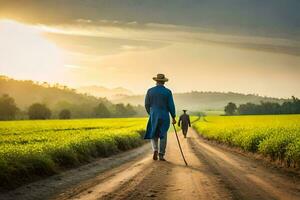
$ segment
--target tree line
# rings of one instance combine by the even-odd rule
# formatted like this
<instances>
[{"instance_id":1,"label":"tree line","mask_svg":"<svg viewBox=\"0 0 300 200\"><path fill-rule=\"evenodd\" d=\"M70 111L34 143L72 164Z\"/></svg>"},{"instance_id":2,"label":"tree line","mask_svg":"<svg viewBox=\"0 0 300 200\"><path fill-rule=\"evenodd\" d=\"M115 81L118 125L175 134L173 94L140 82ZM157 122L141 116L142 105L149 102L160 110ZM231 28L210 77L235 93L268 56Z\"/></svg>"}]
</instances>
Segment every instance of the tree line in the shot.
<instances>
[{"instance_id":1,"label":"tree line","mask_svg":"<svg viewBox=\"0 0 300 200\"><path fill-rule=\"evenodd\" d=\"M51 119L49 118L56 119L69 119L74 118L72 115L72 109L67 108L63 108L58 111L54 116L52 111L46 104L40 103L34 103L29 106L27 110L21 110L17 105L14 99L7 94L3 94L0 98L0 120L4 120L25 119ZM90 112L88 116L84 115L82 118L86 117L93 118L99 118L122 117L130 117L134 116L138 113L141 108L138 106L133 106L129 104L126 105L122 103L116 104L112 104L108 106L104 102L99 102ZM80 118L81 116L76 115L76 118Z\"/></svg>"},{"instance_id":2,"label":"tree line","mask_svg":"<svg viewBox=\"0 0 300 200\"><path fill-rule=\"evenodd\" d=\"M300 100L293 96L290 100L286 101L281 104L273 102L260 102L260 104L256 104L252 103L240 104L238 107L235 103L231 102L230 102L225 106L224 110L226 115L253 115L274 114L300 114Z\"/></svg>"}]
</instances>

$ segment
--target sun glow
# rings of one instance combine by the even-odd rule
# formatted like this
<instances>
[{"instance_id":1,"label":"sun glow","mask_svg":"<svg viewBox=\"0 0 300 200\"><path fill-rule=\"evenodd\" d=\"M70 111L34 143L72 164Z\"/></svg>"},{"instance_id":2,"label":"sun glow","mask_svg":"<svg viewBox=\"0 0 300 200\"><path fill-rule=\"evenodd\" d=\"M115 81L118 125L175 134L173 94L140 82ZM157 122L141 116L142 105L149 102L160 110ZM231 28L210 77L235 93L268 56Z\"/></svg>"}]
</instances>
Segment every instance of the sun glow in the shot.
<instances>
[{"instance_id":1,"label":"sun glow","mask_svg":"<svg viewBox=\"0 0 300 200\"><path fill-rule=\"evenodd\" d=\"M42 31L38 27L22 24L15 21L7 20L0 20L0 74L5 73L5 75L23 79L30 79L44 81L53 80L53 76L57 75L64 65L64 52L53 43L43 36Z\"/></svg>"}]
</instances>

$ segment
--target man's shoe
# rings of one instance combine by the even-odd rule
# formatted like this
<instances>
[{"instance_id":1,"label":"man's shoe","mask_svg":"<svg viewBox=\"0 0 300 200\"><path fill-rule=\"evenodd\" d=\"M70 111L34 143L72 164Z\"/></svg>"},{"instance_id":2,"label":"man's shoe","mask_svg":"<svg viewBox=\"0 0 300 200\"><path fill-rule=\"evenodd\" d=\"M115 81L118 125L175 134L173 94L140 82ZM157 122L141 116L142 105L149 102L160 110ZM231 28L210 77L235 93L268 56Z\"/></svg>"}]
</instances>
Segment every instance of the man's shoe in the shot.
<instances>
[{"instance_id":1,"label":"man's shoe","mask_svg":"<svg viewBox=\"0 0 300 200\"><path fill-rule=\"evenodd\" d=\"M159 158L159 161L165 161L167 160L163 158Z\"/></svg>"},{"instance_id":2,"label":"man's shoe","mask_svg":"<svg viewBox=\"0 0 300 200\"><path fill-rule=\"evenodd\" d=\"M153 160L157 160L158 158L158 151L154 151L153 156Z\"/></svg>"}]
</instances>

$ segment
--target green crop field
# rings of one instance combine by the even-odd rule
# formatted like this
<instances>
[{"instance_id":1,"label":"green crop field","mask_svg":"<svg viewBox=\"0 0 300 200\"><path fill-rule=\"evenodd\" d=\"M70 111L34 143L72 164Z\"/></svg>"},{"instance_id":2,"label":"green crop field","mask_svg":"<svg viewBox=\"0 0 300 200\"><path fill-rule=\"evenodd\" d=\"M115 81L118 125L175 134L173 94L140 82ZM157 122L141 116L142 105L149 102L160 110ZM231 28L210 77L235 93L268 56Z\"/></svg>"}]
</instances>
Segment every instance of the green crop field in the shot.
<instances>
[{"instance_id":1,"label":"green crop field","mask_svg":"<svg viewBox=\"0 0 300 200\"><path fill-rule=\"evenodd\" d=\"M242 148L243 150L260 153L274 160L278 160L288 166L299 167L300 163L300 115L268 115L264 116L211 116L207 117L203 120L196 122L193 126L204 138L215 140L233 146Z\"/></svg>"},{"instance_id":2,"label":"green crop field","mask_svg":"<svg viewBox=\"0 0 300 200\"><path fill-rule=\"evenodd\" d=\"M54 174L62 169L77 165L86 162L95 157L102 157L106 156L141 145L143 141L140 136L143 135L146 124L146 119L142 118L128 119L94 119L72 120L58 120L36 121L14 121L0 122L0 187L12 187L41 176L46 176Z\"/></svg>"}]
</instances>

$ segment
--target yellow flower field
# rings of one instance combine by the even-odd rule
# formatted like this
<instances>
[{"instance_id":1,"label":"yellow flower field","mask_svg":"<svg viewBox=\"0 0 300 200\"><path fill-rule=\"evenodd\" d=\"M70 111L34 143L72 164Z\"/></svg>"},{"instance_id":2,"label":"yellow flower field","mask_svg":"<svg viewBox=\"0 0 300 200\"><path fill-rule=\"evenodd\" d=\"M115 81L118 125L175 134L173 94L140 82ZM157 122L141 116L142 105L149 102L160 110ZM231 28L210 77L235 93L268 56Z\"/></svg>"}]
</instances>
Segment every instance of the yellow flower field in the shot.
<instances>
[{"instance_id":1,"label":"yellow flower field","mask_svg":"<svg viewBox=\"0 0 300 200\"><path fill-rule=\"evenodd\" d=\"M264 116L211 116L207 117L203 120L196 122L193 126L203 137L214 140L234 146L239 147L247 151L257 152L269 157L274 160L279 160L290 166L299 166L300 162L300 115L266 115Z\"/></svg>"},{"instance_id":2,"label":"yellow flower field","mask_svg":"<svg viewBox=\"0 0 300 200\"><path fill-rule=\"evenodd\" d=\"M12 121L0 122L0 187L9 187L29 180L36 176L45 176L53 174L64 168L80 164L88 161L94 157L102 157L106 156L141 145L143 141L141 135L143 135L146 124L146 119L142 118L129 118L127 119L91 119L73 120L21 121Z\"/></svg>"}]
</instances>

